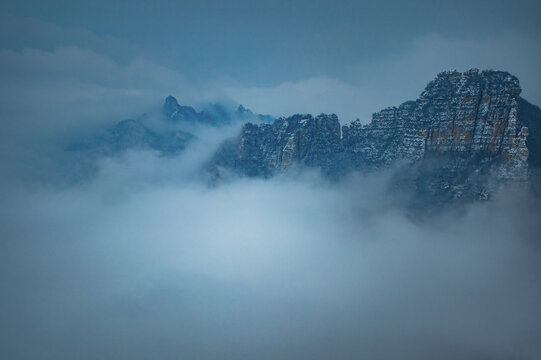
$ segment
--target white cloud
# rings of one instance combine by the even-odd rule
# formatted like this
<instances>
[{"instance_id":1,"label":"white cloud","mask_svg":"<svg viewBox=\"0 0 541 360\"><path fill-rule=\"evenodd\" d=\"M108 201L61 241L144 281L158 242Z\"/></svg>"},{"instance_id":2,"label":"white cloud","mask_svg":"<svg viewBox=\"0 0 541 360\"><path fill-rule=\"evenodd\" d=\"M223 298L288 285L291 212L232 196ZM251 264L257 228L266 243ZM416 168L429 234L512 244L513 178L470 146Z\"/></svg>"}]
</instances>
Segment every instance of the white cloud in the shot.
<instances>
[{"instance_id":1,"label":"white cloud","mask_svg":"<svg viewBox=\"0 0 541 360\"><path fill-rule=\"evenodd\" d=\"M244 88L240 87L231 87L224 89L225 93L236 101L260 113L270 114L276 116L288 116L298 113L309 113L313 114L326 113L336 113L342 122L348 122L360 116L356 109L363 108L363 103L368 99L370 95L358 87L347 84L338 80L327 78L313 78L297 82L286 82L274 87L265 88L259 87Z\"/></svg>"},{"instance_id":2,"label":"white cloud","mask_svg":"<svg viewBox=\"0 0 541 360\"><path fill-rule=\"evenodd\" d=\"M452 358L513 356L517 353L536 357L541 351L536 341L539 336L539 248L533 242L539 233L539 208L530 209L523 198L474 206L461 215L446 214L427 222L416 222L386 207L382 178L360 178L331 186L325 183L277 179L271 181L243 180L212 189L197 183L198 170L220 140L235 133L235 127L210 130L176 159L160 158L151 153L128 153L122 158L104 160L95 181L66 189L45 189L33 184L0 185L2 241L0 256L0 305L3 311L1 349L13 358L103 358L185 358L212 359L225 353L235 358L318 358L350 358L352 353L370 358L443 358L446 353ZM27 166L43 177L42 162L50 155L45 144L69 129L117 121L159 105L168 92L190 100L198 96L176 71L139 58L120 63L98 50L75 45L45 49L4 50L0 52L2 136L2 155L15 150L14 161L2 163L4 173ZM366 121L370 112L414 97L439 69L437 62L458 52L477 49L472 44L447 40L436 36L417 41L401 57L365 67L351 83L323 77L285 83L272 88L228 86L222 91L255 111L283 115L299 112L337 112L344 122L358 116ZM441 56L432 63L423 60L428 56Z\"/></svg>"},{"instance_id":3,"label":"white cloud","mask_svg":"<svg viewBox=\"0 0 541 360\"><path fill-rule=\"evenodd\" d=\"M181 160L154 159L150 154L132 154L133 158L116 160L103 167L100 177L87 186L51 191L40 190L27 194L5 192L2 222L4 241L0 264L1 303L8 310L2 324L12 329L4 335L4 351L27 352L29 358L47 349L53 358L92 357L101 354L137 359L160 353L163 357L212 359L225 351L236 359L252 359L273 349L268 358L328 358L321 354L332 353L334 358L349 359L351 354L367 358L457 358L539 356L541 349L537 341L541 329L537 321L541 296L537 278L540 254L537 240L539 207L528 208L526 200L519 197L473 206L461 214L450 213L424 221L413 221L391 209L381 208L383 193L380 178L360 178L334 185L288 179L242 180L212 189L177 177L174 168L186 169ZM22 349L20 339L33 346Z\"/></svg>"}]
</instances>

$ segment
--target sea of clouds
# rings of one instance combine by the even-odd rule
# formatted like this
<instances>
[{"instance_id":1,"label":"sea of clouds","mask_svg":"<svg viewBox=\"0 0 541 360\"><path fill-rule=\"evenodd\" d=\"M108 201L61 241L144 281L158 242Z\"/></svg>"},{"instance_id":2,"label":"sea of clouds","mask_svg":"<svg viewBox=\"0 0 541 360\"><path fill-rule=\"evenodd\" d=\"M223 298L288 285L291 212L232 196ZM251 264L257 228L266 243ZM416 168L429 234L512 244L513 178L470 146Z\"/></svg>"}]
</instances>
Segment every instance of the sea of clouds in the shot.
<instances>
[{"instance_id":1,"label":"sea of clouds","mask_svg":"<svg viewBox=\"0 0 541 360\"><path fill-rule=\"evenodd\" d=\"M329 183L313 172L268 180L239 178L209 187L199 172L223 140L235 134L239 126L198 129L197 138L181 155L171 158L147 151L129 151L118 157L99 159L94 175L82 182L66 182L73 164L64 152L67 142L126 118L157 110L166 94L191 93L179 74L140 59L121 65L95 51L68 46L49 50L0 51L1 96L0 267L0 357L8 359L227 359L533 359L541 357L541 242L541 207L526 193L508 191L493 200L418 218L400 210L385 189L388 174L354 175L338 183ZM255 99L272 96L273 91L249 92L232 88L226 91ZM308 85L327 86L328 81L308 81ZM347 86L331 81L333 87L349 91Z\"/></svg>"}]
</instances>

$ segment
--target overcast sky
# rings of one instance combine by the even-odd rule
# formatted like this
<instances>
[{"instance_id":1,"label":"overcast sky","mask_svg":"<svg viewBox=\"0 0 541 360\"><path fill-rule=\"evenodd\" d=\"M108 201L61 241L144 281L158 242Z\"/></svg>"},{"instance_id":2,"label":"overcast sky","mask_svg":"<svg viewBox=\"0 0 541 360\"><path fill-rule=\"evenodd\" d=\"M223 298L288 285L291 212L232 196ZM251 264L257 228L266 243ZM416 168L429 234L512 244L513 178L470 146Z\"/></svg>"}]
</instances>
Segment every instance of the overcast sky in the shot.
<instances>
[{"instance_id":1,"label":"overcast sky","mask_svg":"<svg viewBox=\"0 0 541 360\"><path fill-rule=\"evenodd\" d=\"M91 51L123 68L138 60L154 66L139 69L140 76L151 78L154 70L160 86L156 90L160 97L172 93L190 102L201 102L209 98L229 97L256 111L282 115L298 112L336 112L344 123L359 117L366 123L372 112L416 98L428 81L442 70L478 68L490 68L509 71L520 78L526 99L541 104L540 46L541 24L539 17L541 6L537 1L317 1L146 1L3 1L0 5L2 15L1 46L3 50L39 49L64 59L53 51L69 46L79 50ZM88 61L84 64L71 63L73 67L87 74L103 71L100 65ZM149 87L144 80L140 87Z\"/></svg>"}]
</instances>

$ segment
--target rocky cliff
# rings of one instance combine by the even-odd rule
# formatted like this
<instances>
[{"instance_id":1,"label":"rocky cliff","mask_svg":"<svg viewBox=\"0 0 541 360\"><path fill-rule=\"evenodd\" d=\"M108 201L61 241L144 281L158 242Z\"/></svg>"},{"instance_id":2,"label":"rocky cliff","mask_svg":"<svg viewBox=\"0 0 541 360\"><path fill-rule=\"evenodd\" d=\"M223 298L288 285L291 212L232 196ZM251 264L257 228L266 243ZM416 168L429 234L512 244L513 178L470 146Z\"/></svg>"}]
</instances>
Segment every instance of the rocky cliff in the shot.
<instances>
[{"instance_id":1,"label":"rocky cliff","mask_svg":"<svg viewBox=\"0 0 541 360\"><path fill-rule=\"evenodd\" d=\"M541 110L520 97L521 90L518 79L506 72L494 71L479 71L475 69L465 72L442 72L430 83L417 100L404 103L397 107L388 108L374 114L371 122L365 126L358 120L340 128L336 115L297 115L276 120L273 124L254 125L246 124L238 137L223 145L212 161L210 167L217 178L225 171L231 171L240 175L268 177L294 168L314 167L330 178L338 178L352 171L370 172L391 168L398 169L391 186L409 191L416 198L427 197L440 200L488 198L504 183L525 184L532 181L532 176L541 166Z\"/></svg>"},{"instance_id":2,"label":"rocky cliff","mask_svg":"<svg viewBox=\"0 0 541 360\"><path fill-rule=\"evenodd\" d=\"M238 138L223 145L216 155L212 163L217 171L220 167L224 167L244 175L269 177L278 172L284 172L294 167L305 166L322 168L329 174L338 170L335 166L341 166L335 158L342 148L340 126L337 115L320 115L314 118L310 115L296 115L289 118L281 118L270 124L255 125L251 123L246 124L242 129Z\"/></svg>"}]
</instances>

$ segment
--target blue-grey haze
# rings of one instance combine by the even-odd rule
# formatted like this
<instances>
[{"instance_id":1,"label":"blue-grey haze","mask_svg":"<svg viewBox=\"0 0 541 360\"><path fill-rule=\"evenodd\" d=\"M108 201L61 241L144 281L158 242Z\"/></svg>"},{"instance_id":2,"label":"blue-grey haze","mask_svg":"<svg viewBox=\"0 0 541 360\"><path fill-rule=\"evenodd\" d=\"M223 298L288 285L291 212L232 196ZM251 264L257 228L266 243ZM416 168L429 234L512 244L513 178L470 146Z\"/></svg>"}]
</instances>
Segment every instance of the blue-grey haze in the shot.
<instances>
[{"instance_id":1,"label":"blue-grey haze","mask_svg":"<svg viewBox=\"0 0 541 360\"><path fill-rule=\"evenodd\" d=\"M95 159L95 176L77 183L69 182L69 170L80 163L65 153L69 145L106 129L121 120L144 117L151 125L160 127L162 102L169 93L200 110L210 101L236 106L241 103L254 112L279 116L297 113L337 113L344 124L358 117L368 123L371 113L416 97L437 72L450 69L489 68L511 72L520 79L524 98L541 106L541 4L537 1L298 1L110 1L3 1L0 9L0 358L11 359L450 359L536 359L541 357L540 204L512 190L489 202L449 210L428 219L412 219L394 208L384 188L390 174L354 175L333 185L310 171L293 178L265 180L242 179L210 188L200 181L199 170L224 140L238 134L240 123L189 128L191 141L180 155L168 156L141 149Z\"/></svg>"}]
</instances>

